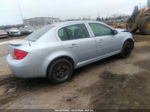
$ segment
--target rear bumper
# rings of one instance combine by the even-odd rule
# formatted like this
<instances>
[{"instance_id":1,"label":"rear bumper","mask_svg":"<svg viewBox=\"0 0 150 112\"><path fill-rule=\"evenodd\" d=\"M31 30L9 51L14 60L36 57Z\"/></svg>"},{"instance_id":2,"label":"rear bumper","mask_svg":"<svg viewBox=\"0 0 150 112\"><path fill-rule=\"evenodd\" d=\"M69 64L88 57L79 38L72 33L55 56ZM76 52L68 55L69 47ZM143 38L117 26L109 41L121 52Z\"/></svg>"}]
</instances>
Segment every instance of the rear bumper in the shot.
<instances>
[{"instance_id":1,"label":"rear bumper","mask_svg":"<svg viewBox=\"0 0 150 112\"><path fill-rule=\"evenodd\" d=\"M40 69L42 68L40 63L42 62L39 61L40 59L30 54L30 56L28 56L24 59L22 60L18 60L12 59L14 58L10 55L7 56L7 62L9 66L9 67L11 70L13 75L19 78L35 78L42 77L46 77L46 74L42 73L43 71Z\"/></svg>"},{"instance_id":2,"label":"rear bumper","mask_svg":"<svg viewBox=\"0 0 150 112\"><path fill-rule=\"evenodd\" d=\"M12 36L20 36L22 34L19 32L10 32L9 35Z\"/></svg>"}]
</instances>

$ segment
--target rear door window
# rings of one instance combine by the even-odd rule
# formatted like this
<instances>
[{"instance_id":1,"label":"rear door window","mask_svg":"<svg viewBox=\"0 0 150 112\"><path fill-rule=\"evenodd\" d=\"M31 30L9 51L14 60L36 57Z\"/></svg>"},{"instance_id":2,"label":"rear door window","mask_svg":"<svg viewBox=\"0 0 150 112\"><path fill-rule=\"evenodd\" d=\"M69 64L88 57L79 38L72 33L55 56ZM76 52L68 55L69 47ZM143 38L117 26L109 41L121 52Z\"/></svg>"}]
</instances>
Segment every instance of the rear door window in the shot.
<instances>
[{"instance_id":1,"label":"rear door window","mask_svg":"<svg viewBox=\"0 0 150 112\"><path fill-rule=\"evenodd\" d=\"M85 25L83 24L78 24L69 26L63 28L58 31L58 35L62 41L71 40L81 39L85 38L89 38L89 36L90 38L89 33Z\"/></svg>"}]
</instances>

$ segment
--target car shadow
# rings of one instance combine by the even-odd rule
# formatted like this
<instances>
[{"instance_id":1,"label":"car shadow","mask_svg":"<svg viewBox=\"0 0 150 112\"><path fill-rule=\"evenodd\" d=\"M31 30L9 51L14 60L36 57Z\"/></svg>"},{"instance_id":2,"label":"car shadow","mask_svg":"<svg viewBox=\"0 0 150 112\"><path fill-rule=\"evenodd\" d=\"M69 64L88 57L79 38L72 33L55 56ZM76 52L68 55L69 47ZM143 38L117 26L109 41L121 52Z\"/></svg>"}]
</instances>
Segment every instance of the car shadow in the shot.
<instances>
[{"instance_id":1,"label":"car shadow","mask_svg":"<svg viewBox=\"0 0 150 112\"><path fill-rule=\"evenodd\" d=\"M74 71L73 77L77 77L76 76L81 74L82 73L83 73L88 70L89 71L93 69L98 66L100 67L110 63L112 63L120 59L120 56L119 55L116 55L112 56L108 58L106 58L91 64L85 66L77 69Z\"/></svg>"}]
</instances>

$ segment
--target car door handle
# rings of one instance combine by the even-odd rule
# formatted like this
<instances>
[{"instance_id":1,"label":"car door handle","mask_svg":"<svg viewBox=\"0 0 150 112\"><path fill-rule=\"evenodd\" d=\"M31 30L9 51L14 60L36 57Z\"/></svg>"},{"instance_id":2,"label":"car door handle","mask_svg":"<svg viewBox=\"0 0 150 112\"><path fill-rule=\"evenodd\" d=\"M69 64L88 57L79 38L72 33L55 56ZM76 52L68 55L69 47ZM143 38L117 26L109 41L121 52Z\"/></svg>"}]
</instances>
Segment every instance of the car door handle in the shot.
<instances>
[{"instance_id":1,"label":"car door handle","mask_svg":"<svg viewBox=\"0 0 150 112\"><path fill-rule=\"evenodd\" d=\"M68 47L71 48L79 47L75 44L72 44L72 45Z\"/></svg>"},{"instance_id":2,"label":"car door handle","mask_svg":"<svg viewBox=\"0 0 150 112\"><path fill-rule=\"evenodd\" d=\"M103 40L104 39L99 39L98 43L99 42L100 44Z\"/></svg>"}]
</instances>

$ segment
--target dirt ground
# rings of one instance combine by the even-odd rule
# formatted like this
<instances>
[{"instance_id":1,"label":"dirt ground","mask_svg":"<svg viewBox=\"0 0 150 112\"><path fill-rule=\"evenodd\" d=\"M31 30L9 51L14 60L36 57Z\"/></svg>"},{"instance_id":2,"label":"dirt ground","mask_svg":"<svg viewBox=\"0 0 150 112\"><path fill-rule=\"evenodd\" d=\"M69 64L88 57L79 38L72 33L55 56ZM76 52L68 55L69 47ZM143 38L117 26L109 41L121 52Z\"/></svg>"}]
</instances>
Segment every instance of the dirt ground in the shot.
<instances>
[{"instance_id":1,"label":"dirt ground","mask_svg":"<svg viewBox=\"0 0 150 112\"><path fill-rule=\"evenodd\" d=\"M134 36L136 41L135 48L132 53L130 57L126 59L122 59L117 56L114 56L95 63L89 65L74 71L74 76L70 81L60 85L52 85L45 79L19 79L14 77L9 70L5 60L6 58L7 51L1 54L0 59L0 109L150 109L150 36L143 36L138 34ZM0 47L2 49L6 48L6 46Z\"/></svg>"}]
</instances>

